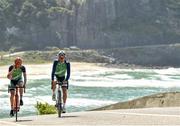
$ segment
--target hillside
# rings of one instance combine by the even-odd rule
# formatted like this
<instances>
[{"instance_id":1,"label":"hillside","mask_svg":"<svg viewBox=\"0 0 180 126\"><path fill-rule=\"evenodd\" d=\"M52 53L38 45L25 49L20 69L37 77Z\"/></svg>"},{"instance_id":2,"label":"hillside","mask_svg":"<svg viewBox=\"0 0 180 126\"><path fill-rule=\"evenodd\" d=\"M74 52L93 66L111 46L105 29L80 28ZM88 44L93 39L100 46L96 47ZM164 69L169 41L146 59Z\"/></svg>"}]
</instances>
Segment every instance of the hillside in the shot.
<instances>
[{"instance_id":1,"label":"hillside","mask_svg":"<svg viewBox=\"0 0 180 126\"><path fill-rule=\"evenodd\" d=\"M48 46L54 46L62 48L65 47L76 46L83 49L86 48L91 49L98 48L115 48L139 46L180 43L180 32L179 28L180 24L179 18L180 8L179 0L38 0L1 0L0 3L0 43L1 43L0 50L8 50L13 47L19 48L19 50L41 50Z\"/></svg>"}]
</instances>

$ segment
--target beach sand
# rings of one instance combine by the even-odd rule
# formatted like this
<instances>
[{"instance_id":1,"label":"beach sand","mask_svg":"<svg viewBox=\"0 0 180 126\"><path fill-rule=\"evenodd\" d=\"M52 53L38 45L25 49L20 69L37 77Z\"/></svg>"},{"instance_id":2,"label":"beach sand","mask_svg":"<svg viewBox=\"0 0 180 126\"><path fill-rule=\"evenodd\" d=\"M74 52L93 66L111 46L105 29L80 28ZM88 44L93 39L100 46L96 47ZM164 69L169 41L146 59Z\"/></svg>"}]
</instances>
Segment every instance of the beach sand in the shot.
<instances>
[{"instance_id":1,"label":"beach sand","mask_svg":"<svg viewBox=\"0 0 180 126\"><path fill-rule=\"evenodd\" d=\"M50 79L51 77L52 63L47 63L49 64L22 64L26 67L27 77L29 79L44 79L48 78ZM75 62L71 62L71 73L78 71L99 71L103 69L104 70L113 70L117 68L110 68L104 67L100 64L94 63ZM0 83L9 83L9 81L6 77L8 72L9 65L5 65L7 66L0 66Z\"/></svg>"}]
</instances>

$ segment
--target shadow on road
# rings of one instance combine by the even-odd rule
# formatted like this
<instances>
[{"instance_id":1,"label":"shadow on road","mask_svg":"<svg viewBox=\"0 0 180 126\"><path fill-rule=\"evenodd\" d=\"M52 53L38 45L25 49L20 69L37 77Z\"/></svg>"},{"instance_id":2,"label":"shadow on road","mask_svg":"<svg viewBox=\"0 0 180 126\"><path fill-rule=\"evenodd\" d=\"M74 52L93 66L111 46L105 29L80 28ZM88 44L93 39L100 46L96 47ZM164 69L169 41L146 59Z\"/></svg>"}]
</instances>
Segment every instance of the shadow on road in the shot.
<instances>
[{"instance_id":1,"label":"shadow on road","mask_svg":"<svg viewBox=\"0 0 180 126\"><path fill-rule=\"evenodd\" d=\"M79 116L63 116L60 118L74 118Z\"/></svg>"},{"instance_id":2,"label":"shadow on road","mask_svg":"<svg viewBox=\"0 0 180 126\"><path fill-rule=\"evenodd\" d=\"M17 122L29 122L29 121L33 121L33 120L18 120ZM16 122L16 121L15 122Z\"/></svg>"}]
</instances>

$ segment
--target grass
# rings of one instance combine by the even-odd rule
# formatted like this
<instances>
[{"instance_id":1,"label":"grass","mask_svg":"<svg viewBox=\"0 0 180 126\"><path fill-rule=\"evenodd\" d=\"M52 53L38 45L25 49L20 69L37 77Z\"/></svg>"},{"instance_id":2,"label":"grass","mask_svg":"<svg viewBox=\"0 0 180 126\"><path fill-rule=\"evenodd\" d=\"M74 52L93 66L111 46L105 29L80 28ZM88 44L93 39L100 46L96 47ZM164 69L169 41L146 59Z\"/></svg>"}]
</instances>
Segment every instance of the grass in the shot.
<instances>
[{"instance_id":1,"label":"grass","mask_svg":"<svg viewBox=\"0 0 180 126\"><path fill-rule=\"evenodd\" d=\"M56 114L57 113L56 109L54 105L50 105L47 103L36 102L38 103L35 105L35 108L37 108L38 112L39 115L52 114Z\"/></svg>"},{"instance_id":2,"label":"grass","mask_svg":"<svg viewBox=\"0 0 180 126\"><path fill-rule=\"evenodd\" d=\"M4 65L8 65L13 64L14 60L17 56L21 57L23 60L23 64L35 64L52 63L57 57L57 53L60 51L58 50L50 50L46 51L26 51L19 53L15 54L17 55L6 56L5 58L5 56L0 59L0 66ZM70 60L71 62L75 61L76 62L108 62L108 60L107 58L100 55L96 51L92 50L72 50L62 49L66 51L67 60ZM7 54L9 53L4 53Z\"/></svg>"},{"instance_id":3,"label":"grass","mask_svg":"<svg viewBox=\"0 0 180 126\"><path fill-rule=\"evenodd\" d=\"M37 64L48 63L52 62L53 58L57 53L57 51L29 51L25 52L26 53L16 55L3 57L3 55L8 54L7 52L0 53L1 55L0 62L0 66L13 64L15 58L17 57L21 57L23 59L23 63L26 64Z\"/></svg>"}]
</instances>

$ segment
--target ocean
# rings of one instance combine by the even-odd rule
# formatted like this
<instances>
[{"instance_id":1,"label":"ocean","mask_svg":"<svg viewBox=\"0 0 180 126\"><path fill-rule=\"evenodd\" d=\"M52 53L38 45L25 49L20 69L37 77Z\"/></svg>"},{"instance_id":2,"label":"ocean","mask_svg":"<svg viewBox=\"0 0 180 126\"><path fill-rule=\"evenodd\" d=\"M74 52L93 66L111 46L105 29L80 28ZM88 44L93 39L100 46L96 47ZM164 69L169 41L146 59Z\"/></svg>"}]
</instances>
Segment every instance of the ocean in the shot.
<instances>
[{"instance_id":1,"label":"ocean","mask_svg":"<svg viewBox=\"0 0 180 126\"><path fill-rule=\"evenodd\" d=\"M101 69L93 70L74 70L71 74L71 78L69 82L70 84L68 92L67 108L67 112L73 112L84 111L96 108L115 103L120 102L127 101L141 97L158 93L177 91L180 91L180 68L156 69L105 69ZM24 106L22 106L19 115L22 116L26 116L37 115L37 111L35 107L36 103L39 102L48 103L53 105L55 102L51 100L51 94L50 75L46 76L42 76L37 74L35 78L28 79L27 88L23 98L24 102ZM10 106L9 101L9 95L7 91L8 80L2 80L0 87L0 118L5 118L9 117Z\"/></svg>"}]
</instances>

